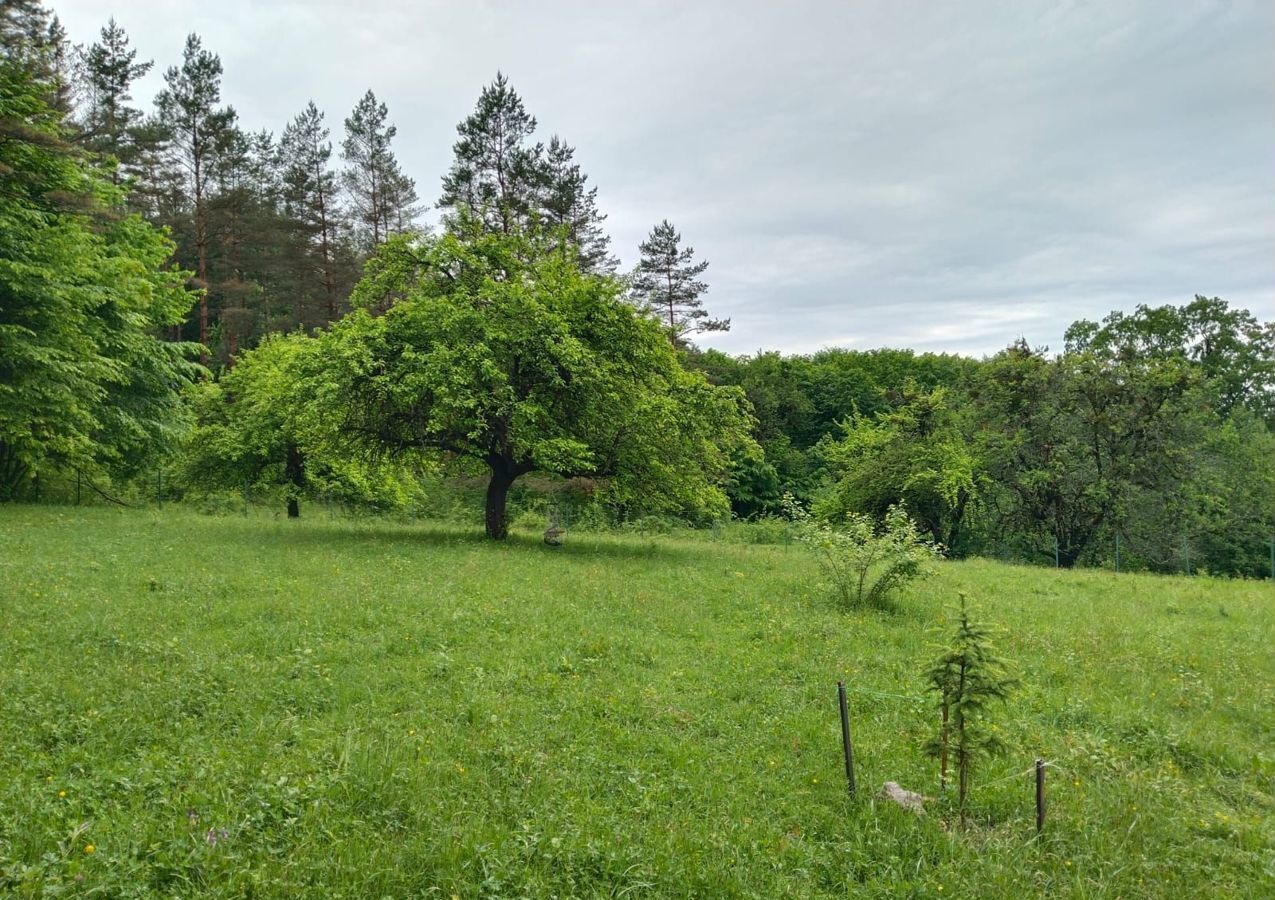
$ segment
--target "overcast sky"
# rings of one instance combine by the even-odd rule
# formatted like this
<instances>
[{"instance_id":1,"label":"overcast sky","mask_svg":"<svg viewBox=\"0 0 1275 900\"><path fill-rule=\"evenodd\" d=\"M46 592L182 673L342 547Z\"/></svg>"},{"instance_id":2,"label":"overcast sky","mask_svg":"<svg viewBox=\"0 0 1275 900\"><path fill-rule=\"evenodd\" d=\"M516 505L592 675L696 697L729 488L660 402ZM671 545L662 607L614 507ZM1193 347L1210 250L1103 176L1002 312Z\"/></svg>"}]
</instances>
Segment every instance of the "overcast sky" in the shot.
<instances>
[{"instance_id":1,"label":"overcast sky","mask_svg":"<svg viewBox=\"0 0 1275 900\"><path fill-rule=\"evenodd\" d=\"M859 2L424 2L420 0L199 0L50 0L76 42L90 42L112 14L155 68L137 94L148 105L163 68L178 61L186 33L196 31L225 64L224 95L246 128L278 130L312 98L324 111L338 143L343 119L367 87L387 103L399 131L395 150L424 201L436 200L458 123L499 68L509 75L546 139L555 132L572 144L599 194L617 252L628 267L649 227L667 216L709 265L706 304L713 315L733 318L732 331L700 340L730 352L888 346L978 354L994 352L1016 337L1057 348L1069 322L1143 304L1184 303L1197 293L1220 296L1275 320L1275 2Z\"/></svg>"}]
</instances>

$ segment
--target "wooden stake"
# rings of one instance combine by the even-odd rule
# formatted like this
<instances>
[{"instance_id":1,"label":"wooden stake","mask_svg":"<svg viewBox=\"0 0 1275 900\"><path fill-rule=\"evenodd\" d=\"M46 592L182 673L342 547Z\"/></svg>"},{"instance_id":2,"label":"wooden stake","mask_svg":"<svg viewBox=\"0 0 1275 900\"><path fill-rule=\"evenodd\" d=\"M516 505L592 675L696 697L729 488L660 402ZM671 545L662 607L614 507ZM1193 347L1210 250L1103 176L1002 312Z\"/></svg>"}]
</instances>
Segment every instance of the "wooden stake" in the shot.
<instances>
[{"instance_id":1,"label":"wooden stake","mask_svg":"<svg viewBox=\"0 0 1275 900\"><path fill-rule=\"evenodd\" d=\"M856 792L856 784L853 761L853 755L849 724L848 709L844 681L838 681L838 694L845 767L849 794L853 796Z\"/></svg>"},{"instance_id":2,"label":"wooden stake","mask_svg":"<svg viewBox=\"0 0 1275 900\"><path fill-rule=\"evenodd\" d=\"M1038 758L1035 762L1035 787L1036 809L1036 829L1038 834L1043 832L1045 813L1044 786L1045 776L1044 772L1045 766L1043 760Z\"/></svg>"}]
</instances>

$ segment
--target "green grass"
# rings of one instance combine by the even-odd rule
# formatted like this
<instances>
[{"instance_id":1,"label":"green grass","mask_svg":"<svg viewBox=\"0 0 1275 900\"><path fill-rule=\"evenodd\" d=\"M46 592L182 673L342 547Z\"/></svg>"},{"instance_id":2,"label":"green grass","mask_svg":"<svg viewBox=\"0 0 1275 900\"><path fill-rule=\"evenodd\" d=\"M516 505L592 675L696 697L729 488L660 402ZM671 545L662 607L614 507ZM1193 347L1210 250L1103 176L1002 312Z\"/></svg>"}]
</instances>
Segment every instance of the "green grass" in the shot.
<instances>
[{"instance_id":1,"label":"green grass","mask_svg":"<svg viewBox=\"0 0 1275 900\"><path fill-rule=\"evenodd\" d=\"M452 527L231 518L94 509L0 508L0 894L23 896L569 896L1162 897L1275 895L1275 588L1271 584L1043 570L976 561L947 564L893 613L843 613L827 599L799 547L745 545L691 535L652 538L573 535L559 552L522 535L499 547ZM963 589L1007 632L999 646L1016 664L1024 686L997 720L1012 750L975 778L970 828L955 829L950 799L936 798L921 820L874 798L886 779L936 796L936 768L919 750L935 720L918 676L946 602ZM848 680L862 796L846 797L834 695L838 676ZM1050 760L1046 834L1035 837L1029 765L1037 754Z\"/></svg>"}]
</instances>

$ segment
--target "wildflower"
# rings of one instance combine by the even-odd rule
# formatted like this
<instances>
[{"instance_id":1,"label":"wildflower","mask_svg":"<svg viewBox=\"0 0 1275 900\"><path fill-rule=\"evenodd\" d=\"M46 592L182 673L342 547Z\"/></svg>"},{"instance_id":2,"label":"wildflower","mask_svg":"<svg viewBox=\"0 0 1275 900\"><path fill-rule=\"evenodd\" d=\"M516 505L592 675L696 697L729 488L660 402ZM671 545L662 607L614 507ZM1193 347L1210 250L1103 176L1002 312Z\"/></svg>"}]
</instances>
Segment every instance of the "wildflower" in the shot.
<instances>
[{"instance_id":1,"label":"wildflower","mask_svg":"<svg viewBox=\"0 0 1275 900\"><path fill-rule=\"evenodd\" d=\"M65 790L61 790L57 793L59 798L64 798L67 796L67 792Z\"/></svg>"},{"instance_id":2,"label":"wildflower","mask_svg":"<svg viewBox=\"0 0 1275 900\"><path fill-rule=\"evenodd\" d=\"M198 818L198 814L194 808L188 808L187 815L189 823L193 825L197 822Z\"/></svg>"},{"instance_id":3,"label":"wildflower","mask_svg":"<svg viewBox=\"0 0 1275 900\"><path fill-rule=\"evenodd\" d=\"M84 848L84 854L93 854L95 851L95 845L89 843Z\"/></svg>"}]
</instances>

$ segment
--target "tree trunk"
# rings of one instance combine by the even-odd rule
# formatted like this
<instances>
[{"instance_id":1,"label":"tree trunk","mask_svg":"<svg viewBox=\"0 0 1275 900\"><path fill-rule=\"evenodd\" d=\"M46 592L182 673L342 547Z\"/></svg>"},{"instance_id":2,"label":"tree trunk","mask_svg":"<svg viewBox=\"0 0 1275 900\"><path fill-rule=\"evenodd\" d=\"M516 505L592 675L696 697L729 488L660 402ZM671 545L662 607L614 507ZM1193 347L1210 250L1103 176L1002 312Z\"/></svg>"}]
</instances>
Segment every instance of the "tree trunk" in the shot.
<instances>
[{"instance_id":1,"label":"tree trunk","mask_svg":"<svg viewBox=\"0 0 1275 900\"><path fill-rule=\"evenodd\" d=\"M201 365L207 366L209 362L208 346L208 332L209 324L207 294L208 290L207 253L207 234L206 211L204 203L200 151L196 150L194 160L194 178L195 222L198 276L200 281L201 291L199 301L199 341L201 345L200 358ZM192 140L198 142L197 134Z\"/></svg>"},{"instance_id":2,"label":"tree trunk","mask_svg":"<svg viewBox=\"0 0 1275 900\"><path fill-rule=\"evenodd\" d=\"M493 467L486 495L485 520L486 535L491 539L502 540L508 537L508 526L506 512L508 491L516 476L507 466Z\"/></svg>"},{"instance_id":3,"label":"tree trunk","mask_svg":"<svg viewBox=\"0 0 1275 900\"><path fill-rule=\"evenodd\" d=\"M287 512L288 518L299 518L299 494L305 484L304 456L298 447L293 443L288 443L286 452L285 473L291 488L287 502Z\"/></svg>"},{"instance_id":4,"label":"tree trunk","mask_svg":"<svg viewBox=\"0 0 1275 900\"><path fill-rule=\"evenodd\" d=\"M949 719L949 703L945 695L942 705L942 722L940 742L940 791L944 790L946 786L948 763Z\"/></svg>"}]
</instances>

